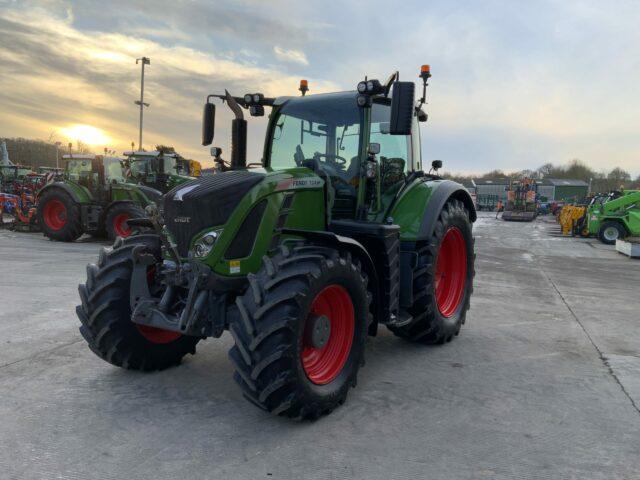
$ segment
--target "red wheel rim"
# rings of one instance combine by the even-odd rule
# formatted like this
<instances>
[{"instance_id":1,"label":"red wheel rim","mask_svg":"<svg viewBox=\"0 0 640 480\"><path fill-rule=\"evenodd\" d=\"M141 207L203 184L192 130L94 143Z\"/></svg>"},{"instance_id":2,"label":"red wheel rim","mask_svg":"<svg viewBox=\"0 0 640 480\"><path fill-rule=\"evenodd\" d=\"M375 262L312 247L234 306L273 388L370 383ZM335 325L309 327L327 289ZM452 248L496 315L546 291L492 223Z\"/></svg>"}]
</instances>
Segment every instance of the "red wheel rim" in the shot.
<instances>
[{"instance_id":1,"label":"red wheel rim","mask_svg":"<svg viewBox=\"0 0 640 480\"><path fill-rule=\"evenodd\" d=\"M178 339L182 336L180 333L172 331L160 329L155 327L144 325L135 324L138 331L145 339L154 344L166 344ZM154 281L155 271L155 267L150 267L147 273L147 281L150 286Z\"/></svg>"},{"instance_id":2,"label":"red wheel rim","mask_svg":"<svg viewBox=\"0 0 640 480\"><path fill-rule=\"evenodd\" d=\"M126 222L130 217L130 215L126 213L122 213L115 216L113 223L114 232L119 236L125 238L131 235L132 231Z\"/></svg>"},{"instance_id":3,"label":"red wheel rim","mask_svg":"<svg viewBox=\"0 0 640 480\"><path fill-rule=\"evenodd\" d=\"M353 341L355 324L353 303L349 294L345 288L339 285L333 284L323 289L313 300L309 315L325 315L330 321L330 332L328 341L323 347L317 348L312 345L307 335L303 335L301 358L302 364L306 374L310 381L318 385L324 385L330 383L339 375L348 359Z\"/></svg>"},{"instance_id":4,"label":"red wheel rim","mask_svg":"<svg viewBox=\"0 0 640 480\"><path fill-rule=\"evenodd\" d=\"M437 305L440 312L444 317L451 317L457 310L462 300L464 292L467 274L467 248L465 240L462 233L458 227L450 227L446 232L442 240L438 254L436 266L436 276L435 293Z\"/></svg>"},{"instance_id":5,"label":"red wheel rim","mask_svg":"<svg viewBox=\"0 0 640 480\"><path fill-rule=\"evenodd\" d=\"M43 210L43 219L48 228L55 230L60 230L67 224L67 215L66 208L63 202L54 198L46 203Z\"/></svg>"},{"instance_id":6,"label":"red wheel rim","mask_svg":"<svg viewBox=\"0 0 640 480\"><path fill-rule=\"evenodd\" d=\"M166 344L174 341L181 337L180 333L167 330L160 329L155 327L144 325L140 325L136 324L137 329L142 336L147 340L152 343L159 344Z\"/></svg>"}]
</instances>

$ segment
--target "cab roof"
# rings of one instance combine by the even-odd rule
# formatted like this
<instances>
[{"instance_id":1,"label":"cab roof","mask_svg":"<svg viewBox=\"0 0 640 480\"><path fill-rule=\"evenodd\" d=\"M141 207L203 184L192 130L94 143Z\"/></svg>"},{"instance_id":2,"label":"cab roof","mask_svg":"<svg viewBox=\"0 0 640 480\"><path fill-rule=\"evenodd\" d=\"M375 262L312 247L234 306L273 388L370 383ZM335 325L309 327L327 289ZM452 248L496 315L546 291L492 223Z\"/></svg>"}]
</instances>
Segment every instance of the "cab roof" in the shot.
<instances>
[{"instance_id":1,"label":"cab roof","mask_svg":"<svg viewBox=\"0 0 640 480\"><path fill-rule=\"evenodd\" d=\"M166 152L164 153L156 150L154 151L126 151L122 153L126 156L137 156L158 157L163 155L166 156L170 156L179 157L178 153L170 152Z\"/></svg>"}]
</instances>

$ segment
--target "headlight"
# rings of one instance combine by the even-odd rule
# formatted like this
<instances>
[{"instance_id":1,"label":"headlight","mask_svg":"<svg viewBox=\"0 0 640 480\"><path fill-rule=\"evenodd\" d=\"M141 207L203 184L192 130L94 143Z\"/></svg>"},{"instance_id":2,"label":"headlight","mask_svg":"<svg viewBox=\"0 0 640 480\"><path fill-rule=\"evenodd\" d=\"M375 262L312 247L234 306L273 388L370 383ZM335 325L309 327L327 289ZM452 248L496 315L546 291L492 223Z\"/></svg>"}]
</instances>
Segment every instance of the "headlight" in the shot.
<instances>
[{"instance_id":1,"label":"headlight","mask_svg":"<svg viewBox=\"0 0 640 480\"><path fill-rule=\"evenodd\" d=\"M244 95L244 101L247 105L248 104L252 103L252 96L251 94L248 94Z\"/></svg>"},{"instance_id":2,"label":"headlight","mask_svg":"<svg viewBox=\"0 0 640 480\"><path fill-rule=\"evenodd\" d=\"M357 90L359 93L363 93L366 91L367 87L367 83L363 81L361 82L359 82L357 86Z\"/></svg>"},{"instance_id":3,"label":"headlight","mask_svg":"<svg viewBox=\"0 0 640 480\"><path fill-rule=\"evenodd\" d=\"M202 258L208 255L211 251L216 241L220 234L220 231L212 231L207 233L195 242L193 249L193 253L194 257L198 258Z\"/></svg>"},{"instance_id":4,"label":"headlight","mask_svg":"<svg viewBox=\"0 0 640 480\"><path fill-rule=\"evenodd\" d=\"M366 107L371 105L371 99L372 98L367 95L358 95L357 98L357 105L360 107Z\"/></svg>"},{"instance_id":5,"label":"headlight","mask_svg":"<svg viewBox=\"0 0 640 480\"><path fill-rule=\"evenodd\" d=\"M253 94L253 102L256 103L260 103L262 99L262 95L257 93L258 94Z\"/></svg>"}]
</instances>

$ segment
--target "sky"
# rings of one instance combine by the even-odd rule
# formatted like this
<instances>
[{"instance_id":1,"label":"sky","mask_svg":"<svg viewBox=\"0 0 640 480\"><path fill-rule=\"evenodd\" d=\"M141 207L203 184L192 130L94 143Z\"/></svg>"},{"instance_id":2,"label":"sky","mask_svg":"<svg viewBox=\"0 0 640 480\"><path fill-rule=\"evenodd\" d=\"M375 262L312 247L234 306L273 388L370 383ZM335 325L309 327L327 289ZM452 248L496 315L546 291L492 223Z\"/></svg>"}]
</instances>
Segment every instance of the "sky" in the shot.
<instances>
[{"instance_id":1,"label":"sky","mask_svg":"<svg viewBox=\"0 0 640 480\"><path fill-rule=\"evenodd\" d=\"M228 91L238 96L257 91L269 96L296 95L300 78L308 79L311 93L353 89L365 75L383 80L398 69L402 80L417 80L420 64L429 63L433 74L428 91L428 123L422 124L423 160L442 159L448 172L469 174L498 169L514 171L578 158L600 172L618 166L640 176L640 28L640 1L507 1L423 0L396 2L370 0L312 1L208 0L0 0L0 136L60 140L88 140L99 153L104 146L123 152L138 136L138 108L133 102L139 97L140 69L134 59L144 56L152 58L146 69L144 146L149 149L158 144L172 145L185 156L210 164L208 148L200 146L201 112L207 94ZM229 152L231 112L225 107L217 109L215 145ZM250 119L249 161L260 161L266 119Z\"/></svg>"}]
</instances>

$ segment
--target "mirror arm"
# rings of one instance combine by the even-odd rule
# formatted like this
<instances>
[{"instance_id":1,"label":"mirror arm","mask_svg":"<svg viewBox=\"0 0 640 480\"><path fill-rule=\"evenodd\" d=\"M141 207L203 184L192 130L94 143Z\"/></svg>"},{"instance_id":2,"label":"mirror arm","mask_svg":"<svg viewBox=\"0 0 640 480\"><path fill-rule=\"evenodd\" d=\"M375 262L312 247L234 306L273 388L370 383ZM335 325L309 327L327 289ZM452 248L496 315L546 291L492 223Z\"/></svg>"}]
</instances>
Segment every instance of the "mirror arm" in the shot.
<instances>
[{"instance_id":1,"label":"mirror arm","mask_svg":"<svg viewBox=\"0 0 640 480\"><path fill-rule=\"evenodd\" d=\"M384 85L384 97L388 97L390 91L392 86L393 82L399 80L399 71L396 71L388 78Z\"/></svg>"}]
</instances>

